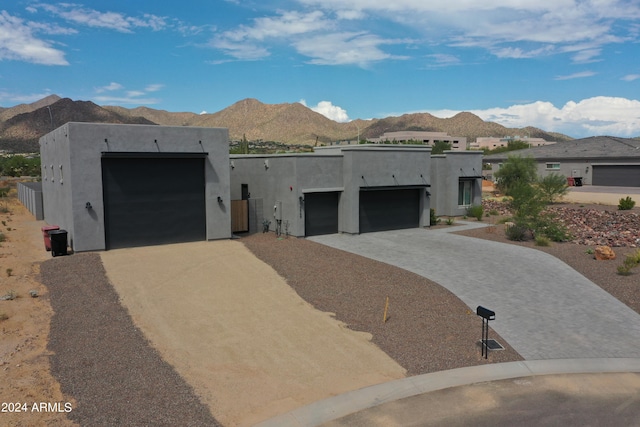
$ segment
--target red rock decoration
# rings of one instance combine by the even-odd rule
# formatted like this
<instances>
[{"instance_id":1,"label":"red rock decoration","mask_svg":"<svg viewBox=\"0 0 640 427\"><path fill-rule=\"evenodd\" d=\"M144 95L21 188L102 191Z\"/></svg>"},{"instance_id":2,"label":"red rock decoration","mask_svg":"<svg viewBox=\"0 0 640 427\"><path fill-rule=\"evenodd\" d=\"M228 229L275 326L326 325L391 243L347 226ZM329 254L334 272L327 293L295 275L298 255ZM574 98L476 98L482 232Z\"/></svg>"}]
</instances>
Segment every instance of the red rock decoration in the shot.
<instances>
[{"instance_id":1,"label":"red rock decoration","mask_svg":"<svg viewBox=\"0 0 640 427\"><path fill-rule=\"evenodd\" d=\"M616 258L616 256L614 252L611 247L607 246L596 246L594 253L595 255L595 259L598 260L612 260Z\"/></svg>"}]
</instances>

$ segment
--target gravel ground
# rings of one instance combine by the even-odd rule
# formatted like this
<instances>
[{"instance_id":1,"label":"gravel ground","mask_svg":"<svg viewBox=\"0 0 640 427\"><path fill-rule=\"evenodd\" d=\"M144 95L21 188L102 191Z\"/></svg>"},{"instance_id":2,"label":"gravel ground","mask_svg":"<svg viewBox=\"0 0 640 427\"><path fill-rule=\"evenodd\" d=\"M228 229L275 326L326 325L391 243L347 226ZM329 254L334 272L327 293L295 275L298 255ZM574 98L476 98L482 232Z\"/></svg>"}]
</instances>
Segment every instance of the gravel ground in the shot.
<instances>
[{"instance_id":1,"label":"gravel ground","mask_svg":"<svg viewBox=\"0 0 640 427\"><path fill-rule=\"evenodd\" d=\"M258 257L273 267L300 296L319 310L334 313L336 318L352 329L373 334L373 342L406 369L409 376L479 364L523 360L496 332L492 331L489 337L497 340L507 348L503 351L492 351L488 360L483 359L477 344L481 336L482 320L448 290L425 278L393 266L329 247L304 239L290 238L276 239L273 233L245 236L241 241ZM388 321L383 324L384 310L387 295L389 299Z\"/></svg>"},{"instance_id":2,"label":"gravel ground","mask_svg":"<svg viewBox=\"0 0 640 427\"><path fill-rule=\"evenodd\" d=\"M90 253L54 258L41 264L41 282L47 286L54 315L51 322L48 349L53 353L50 357L52 374L60 382L63 393L76 399L78 405L66 416L81 425L162 426L215 426L220 425L211 415L207 406L202 404L191 388L159 355L135 326L126 310L120 305L118 296L107 278L98 253Z\"/></svg>"}]
</instances>

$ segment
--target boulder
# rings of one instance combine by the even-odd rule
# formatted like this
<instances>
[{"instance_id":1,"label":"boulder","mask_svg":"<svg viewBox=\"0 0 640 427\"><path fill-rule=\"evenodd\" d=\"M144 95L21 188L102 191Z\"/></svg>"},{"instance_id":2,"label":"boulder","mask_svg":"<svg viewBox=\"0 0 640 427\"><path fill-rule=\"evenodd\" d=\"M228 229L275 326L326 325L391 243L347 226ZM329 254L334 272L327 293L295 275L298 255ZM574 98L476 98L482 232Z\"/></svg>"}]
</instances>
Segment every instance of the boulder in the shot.
<instances>
[{"instance_id":1,"label":"boulder","mask_svg":"<svg viewBox=\"0 0 640 427\"><path fill-rule=\"evenodd\" d=\"M616 256L614 252L611 247L607 246L596 246L594 253L595 255L595 259L598 260L612 260L616 258Z\"/></svg>"}]
</instances>

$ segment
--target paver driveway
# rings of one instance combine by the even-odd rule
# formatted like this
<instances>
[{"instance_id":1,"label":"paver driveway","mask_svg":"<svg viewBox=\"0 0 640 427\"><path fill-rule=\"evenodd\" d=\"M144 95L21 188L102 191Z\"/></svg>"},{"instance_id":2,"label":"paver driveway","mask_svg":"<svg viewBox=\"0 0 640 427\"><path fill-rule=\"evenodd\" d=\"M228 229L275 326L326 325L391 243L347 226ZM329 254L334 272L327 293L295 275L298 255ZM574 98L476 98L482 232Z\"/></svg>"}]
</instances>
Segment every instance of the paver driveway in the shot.
<instances>
[{"instance_id":1,"label":"paver driveway","mask_svg":"<svg viewBox=\"0 0 640 427\"><path fill-rule=\"evenodd\" d=\"M523 247L452 234L448 228L439 230L409 229L355 235L337 234L311 237L310 240L397 266L430 279L447 288L474 310L479 304L496 311L496 320L490 326L527 360L575 358L640 357L640 316L635 312L557 258L540 251ZM481 328L478 320L478 335Z\"/></svg>"}]
</instances>

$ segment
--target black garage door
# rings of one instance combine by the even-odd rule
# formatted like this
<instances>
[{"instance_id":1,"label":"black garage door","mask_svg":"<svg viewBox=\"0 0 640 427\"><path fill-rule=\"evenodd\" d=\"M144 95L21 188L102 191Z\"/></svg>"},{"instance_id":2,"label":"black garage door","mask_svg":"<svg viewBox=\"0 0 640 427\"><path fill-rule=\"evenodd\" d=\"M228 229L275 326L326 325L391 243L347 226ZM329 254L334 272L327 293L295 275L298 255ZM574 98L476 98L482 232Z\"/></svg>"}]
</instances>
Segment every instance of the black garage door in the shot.
<instances>
[{"instance_id":1,"label":"black garage door","mask_svg":"<svg viewBox=\"0 0 640 427\"><path fill-rule=\"evenodd\" d=\"M360 193L360 205L359 209L360 231L361 233L396 229L415 228L419 226L420 207L419 200L419 189L361 190Z\"/></svg>"},{"instance_id":2,"label":"black garage door","mask_svg":"<svg viewBox=\"0 0 640 427\"><path fill-rule=\"evenodd\" d=\"M105 233L107 249L206 240L205 182L203 158L116 158L102 157L103 193L105 212Z\"/></svg>"},{"instance_id":3,"label":"black garage door","mask_svg":"<svg viewBox=\"0 0 640 427\"><path fill-rule=\"evenodd\" d=\"M640 187L640 165L593 165L593 178L592 185L611 186Z\"/></svg>"},{"instance_id":4,"label":"black garage door","mask_svg":"<svg viewBox=\"0 0 640 427\"><path fill-rule=\"evenodd\" d=\"M325 193L306 193L304 197L305 223L305 235L309 236L338 233L338 212L339 192L327 192Z\"/></svg>"}]
</instances>

